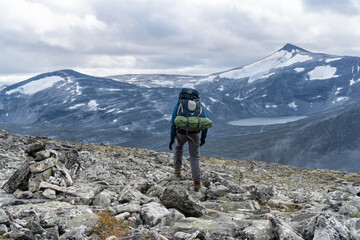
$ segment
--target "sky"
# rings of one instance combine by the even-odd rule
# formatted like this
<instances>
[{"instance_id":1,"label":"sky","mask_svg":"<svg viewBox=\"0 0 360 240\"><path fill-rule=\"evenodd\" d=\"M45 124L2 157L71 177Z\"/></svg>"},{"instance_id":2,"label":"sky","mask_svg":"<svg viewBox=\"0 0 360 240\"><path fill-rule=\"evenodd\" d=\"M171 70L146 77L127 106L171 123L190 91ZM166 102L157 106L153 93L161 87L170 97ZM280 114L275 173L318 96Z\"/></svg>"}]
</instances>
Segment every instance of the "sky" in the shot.
<instances>
[{"instance_id":1,"label":"sky","mask_svg":"<svg viewBox=\"0 0 360 240\"><path fill-rule=\"evenodd\" d=\"M155 73L205 75L249 64L273 53L288 43L296 45L309 51L340 55L360 56L360 0L146 0L10 0L0 0L0 82L8 84L23 80L41 73L65 69L72 69L87 74L98 76L105 76L122 74Z\"/></svg>"}]
</instances>

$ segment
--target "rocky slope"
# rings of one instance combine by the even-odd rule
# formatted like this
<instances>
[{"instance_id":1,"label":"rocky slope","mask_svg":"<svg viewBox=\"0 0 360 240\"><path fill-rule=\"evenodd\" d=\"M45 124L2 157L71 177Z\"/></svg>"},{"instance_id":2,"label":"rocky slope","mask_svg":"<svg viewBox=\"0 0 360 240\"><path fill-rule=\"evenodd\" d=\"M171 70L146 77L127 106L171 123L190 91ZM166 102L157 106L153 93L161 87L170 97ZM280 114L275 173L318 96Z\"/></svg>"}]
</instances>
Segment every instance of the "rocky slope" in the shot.
<instances>
[{"instance_id":1,"label":"rocky slope","mask_svg":"<svg viewBox=\"0 0 360 240\"><path fill-rule=\"evenodd\" d=\"M27 239L352 239L360 239L360 174L338 171L304 169L270 163L208 158L201 158L204 185L200 192L193 192L189 162L185 159L181 178L173 176L172 153L162 153L141 149L134 149L105 145L92 145L72 142L56 141L45 138L14 135L1 131L0 136L0 217L0 238Z\"/></svg>"}]
</instances>

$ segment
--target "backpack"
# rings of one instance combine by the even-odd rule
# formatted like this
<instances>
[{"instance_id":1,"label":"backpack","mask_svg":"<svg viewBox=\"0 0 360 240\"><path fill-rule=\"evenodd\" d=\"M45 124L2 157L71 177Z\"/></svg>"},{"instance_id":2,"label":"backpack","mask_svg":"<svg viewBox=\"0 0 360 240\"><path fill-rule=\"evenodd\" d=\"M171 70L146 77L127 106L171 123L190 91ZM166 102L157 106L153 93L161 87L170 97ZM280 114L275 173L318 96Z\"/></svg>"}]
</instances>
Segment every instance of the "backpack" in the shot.
<instances>
[{"instance_id":1,"label":"backpack","mask_svg":"<svg viewBox=\"0 0 360 240\"><path fill-rule=\"evenodd\" d=\"M179 105L177 111L177 116L175 119L175 125L182 129L191 130L202 130L212 127L212 122L209 118L204 118L199 92L197 90L188 88L183 88L179 94Z\"/></svg>"}]
</instances>

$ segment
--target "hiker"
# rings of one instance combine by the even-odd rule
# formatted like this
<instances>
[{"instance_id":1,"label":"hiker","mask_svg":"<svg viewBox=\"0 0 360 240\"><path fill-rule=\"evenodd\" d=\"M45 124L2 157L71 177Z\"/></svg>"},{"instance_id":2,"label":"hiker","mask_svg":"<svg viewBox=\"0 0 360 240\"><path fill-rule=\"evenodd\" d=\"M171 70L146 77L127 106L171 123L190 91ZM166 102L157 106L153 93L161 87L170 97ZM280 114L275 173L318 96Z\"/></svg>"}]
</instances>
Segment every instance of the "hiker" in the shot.
<instances>
[{"instance_id":1,"label":"hiker","mask_svg":"<svg viewBox=\"0 0 360 240\"><path fill-rule=\"evenodd\" d=\"M204 145L207 134L207 128L212 127L212 122L207 117L205 110L202 106L198 90L187 88L183 88L179 95L179 100L173 111L171 122L171 141L170 139L169 149L172 150L172 146L176 138L176 143L174 157L174 173L176 176L180 176L182 163L183 149L184 144L188 142L192 175L194 182L194 190L197 191L202 187L199 157L200 157L200 146ZM207 125L210 121L211 126ZM202 123L203 119L206 123ZM191 121L195 121L193 125Z\"/></svg>"}]
</instances>

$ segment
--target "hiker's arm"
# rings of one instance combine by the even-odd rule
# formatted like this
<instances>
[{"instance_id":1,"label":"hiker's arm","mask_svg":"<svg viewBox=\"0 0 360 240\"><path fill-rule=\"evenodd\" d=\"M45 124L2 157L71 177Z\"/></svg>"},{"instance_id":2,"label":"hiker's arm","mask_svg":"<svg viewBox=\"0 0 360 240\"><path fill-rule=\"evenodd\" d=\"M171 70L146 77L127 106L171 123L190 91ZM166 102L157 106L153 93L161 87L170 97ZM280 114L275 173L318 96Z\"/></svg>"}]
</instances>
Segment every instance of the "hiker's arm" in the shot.
<instances>
[{"instance_id":1,"label":"hiker's arm","mask_svg":"<svg viewBox=\"0 0 360 240\"><path fill-rule=\"evenodd\" d=\"M176 133L176 128L175 121L174 123L177 114L178 104L179 103L177 103L173 111L171 122L171 130L170 139L175 139Z\"/></svg>"}]
</instances>

